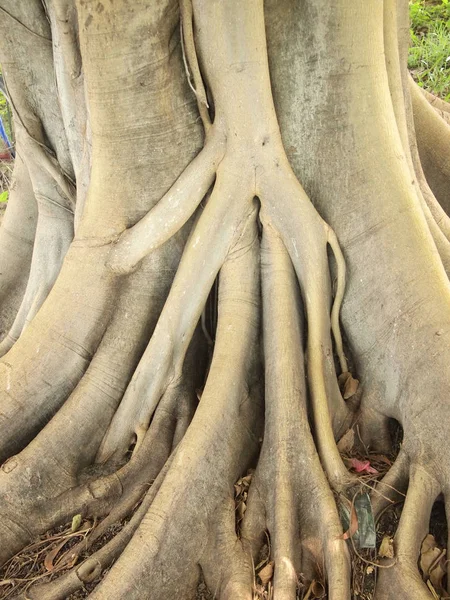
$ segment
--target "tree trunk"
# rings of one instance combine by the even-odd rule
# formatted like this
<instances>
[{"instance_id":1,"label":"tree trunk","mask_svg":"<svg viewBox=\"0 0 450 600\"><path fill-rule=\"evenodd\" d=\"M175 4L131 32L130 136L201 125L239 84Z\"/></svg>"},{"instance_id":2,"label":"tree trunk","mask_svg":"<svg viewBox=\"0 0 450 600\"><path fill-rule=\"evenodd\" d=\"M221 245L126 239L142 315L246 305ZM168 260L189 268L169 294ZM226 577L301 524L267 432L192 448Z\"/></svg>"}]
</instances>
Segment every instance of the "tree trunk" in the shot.
<instances>
[{"instance_id":1,"label":"tree trunk","mask_svg":"<svg viewBox=\"0 0 450 600\"><path fill-rule=\"evenodd\" d=\"M358 501L368 489L374 519L399 502L403 508L395 536L393 559L370 558L377 600L433 598L417 567L435 499L449 494L450 290L450 204L448 198L448 110L421 93L407 74L408 10L407 0L314 0L135 0L31 0L26 3L0 0L0 58L18 135L15 183L0 233L1 358L0 363L0 552L6 597L51 600L78 597L83 589L94 599L199 599L199 581L218 599L357 598L356 580L364 574L370 556L356 545L362 534ZM70 523L75 515L96 525L55 564L60 577L23 584L11 576L11 558L47 532ZM383 479L357 474L345 454L372 461L381 454L397 458ZM398 446L392 429L404 432Z\"/></svg>"}]
</instances>

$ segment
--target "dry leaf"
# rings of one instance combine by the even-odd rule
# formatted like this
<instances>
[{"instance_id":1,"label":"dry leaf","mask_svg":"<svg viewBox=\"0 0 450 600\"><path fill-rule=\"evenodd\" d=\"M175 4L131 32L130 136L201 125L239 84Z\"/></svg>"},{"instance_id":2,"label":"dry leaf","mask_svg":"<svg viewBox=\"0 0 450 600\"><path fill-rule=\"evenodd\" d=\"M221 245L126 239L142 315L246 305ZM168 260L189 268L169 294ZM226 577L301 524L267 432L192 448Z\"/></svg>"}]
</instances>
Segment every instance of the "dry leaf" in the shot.
<instances>
[{"instance_id":1,"label":"dry leaf","mask_svg":"<svg viewBox=\"0 0 450 600\"><path fill-rule=\"evenodd\" d=\"M46 570L50 572L54 570L55 566L53 563L57 555L66 543L67 543L68 539L66 538L61 542L51 551L45 556L44 563Z\"/></svg>"},{"instance_id":2,"label":"dry leaf","mask_svg":"<svg viewBox=\"0 0 450 600\"><path fill-rule=\"evenodd\" d=\"M380 548L378 552L378 556L382 558L390 558L390 559L394 558L394 553L393 540L390 536L386 535L385 535L381 543Z\"/></svg>"},{"instance_id":3,"label":"dry leaf","mask_svg":"<svg viewBox=\"0 0 450 600\"><path fill-rule=\"evenodd\" d=\"M259 577L264 587L265 586L272 580L274 569L274 561L270 561L258 574Z\"/></svg>"},{"instance_id":4,"label":"dry leaf","mask_svg":"<svg viewBox=\"0 0 450 600\"><path fill-rule=\"evenodd\" d=\"M352 376L350 372L344 372L339 376L338 380L340 389L344 399L346 400L355 394L358 389L359 385L359 381Z\"/></svg>"},{"instance_id":5,"label":"dry leaf","mask_svg":"<svg viewBox=\"0 0 450 600\"><path fill-rule=\"evenodd\" d=\"M316 580L313 580L310 585L304 597L304 600L316 599L320 599L325 597L325 588L323 584Z\"/></svg>"},{"instance_id":6,"label":"dry leaf","mask_svg":"<svg viewBox=\"0 0 450 600\"><path fill-rule=\"evenodd\" d=\"M342 540L343 539L346 540L352 538L358 530L358 519L356 511L354 504L352 504L351 508L350 521L350 525L347 531L340 536Z\"/></svg>"},{"instance_id":7,"label":"dry leaf","mask_svg":"<svg viewBox=\"0 0 450 600\"><path fill-rule=\"evenodd\" d=\"M424 582L430 583L438 595L445 595L445 591L443 587L443 579L446 574L446 550L439 548L433 535L429 534L425 537L421 547L420 565L423 575Z\"/></svg>"},{"instance_id":8,"label":"dry leaf","mask_svg":"<svg viewBox=\"0 0 450 600\"><path fill-rule=\"evenodd\" d=\"M338 443L337 447L341 454L348 454L352 450L354 443L355 438L355 434L353 429L349 429L341 438Z\"/></svg>"},{"instance_id":9,"label":"dry leaf","mask_svg":"<svg viewBox=\"0 0 450 600\"><path fill-rule=\"evenodd\" d=\"M245 502L240 502L237 507L238 519L241 520L242 520L243 517L246 510L246 506Z\"/></svg>"}]
</instances>

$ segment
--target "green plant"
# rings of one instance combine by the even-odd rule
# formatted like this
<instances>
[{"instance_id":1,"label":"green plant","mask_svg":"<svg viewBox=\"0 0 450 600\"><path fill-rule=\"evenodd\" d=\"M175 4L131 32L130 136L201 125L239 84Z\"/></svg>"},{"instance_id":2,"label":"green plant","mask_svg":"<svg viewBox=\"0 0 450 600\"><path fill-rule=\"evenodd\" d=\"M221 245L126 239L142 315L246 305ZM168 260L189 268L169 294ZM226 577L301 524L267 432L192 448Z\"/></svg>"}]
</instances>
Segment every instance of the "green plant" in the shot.
<instances>
[{"instance_id":1,"label":"green plant","mask_svg":"<svg viewBox=\"0 0 450 600\"><path fill-rule=\"evenodd\" d=\"M417 0L410 3L411 35L411 44L408 65L414 77L420 86L432 92L446 100L450 100L450 0L433 1Z\"/></svg>"}]
</instances>

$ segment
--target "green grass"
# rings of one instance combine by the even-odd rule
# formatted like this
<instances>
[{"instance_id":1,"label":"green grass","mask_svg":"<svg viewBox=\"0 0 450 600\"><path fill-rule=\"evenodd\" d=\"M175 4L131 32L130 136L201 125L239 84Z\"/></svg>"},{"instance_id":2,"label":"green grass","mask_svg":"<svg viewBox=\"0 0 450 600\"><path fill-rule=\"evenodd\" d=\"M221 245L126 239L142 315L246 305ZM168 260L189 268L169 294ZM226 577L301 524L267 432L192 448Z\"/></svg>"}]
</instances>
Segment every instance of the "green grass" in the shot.
<instances>
[{"instance_id":1,"label":"green grass","mask_svg":"<svg viewBox=\"0 0 450 600\"><path fill-rule=\"evenodd\" d=\"M446 100L450 102L450 0L411 0L410 5L411 33L411 45L409 54L408 65L414 77L420 86Z\"/></svg>"}]
</instances>

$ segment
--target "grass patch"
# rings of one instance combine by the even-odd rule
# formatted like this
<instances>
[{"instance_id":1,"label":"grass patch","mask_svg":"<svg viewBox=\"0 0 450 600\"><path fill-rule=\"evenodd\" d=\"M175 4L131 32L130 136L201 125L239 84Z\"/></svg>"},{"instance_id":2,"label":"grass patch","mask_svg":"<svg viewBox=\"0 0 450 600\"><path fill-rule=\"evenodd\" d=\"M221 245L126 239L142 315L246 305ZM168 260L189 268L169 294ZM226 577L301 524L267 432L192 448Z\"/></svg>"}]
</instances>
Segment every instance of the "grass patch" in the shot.
<instances>
[{"instance_id":1,"label":"grass patch","mask_svg":"<svg viewBox=\"0 0 450 600\"><path fill-rule=\"evenodd\" d=\"M408 66L419 85L447 101L450 101L450 0L414 0L410 2L411 36L411 44L408 61Z\"/></svg>"}]
</instances>

